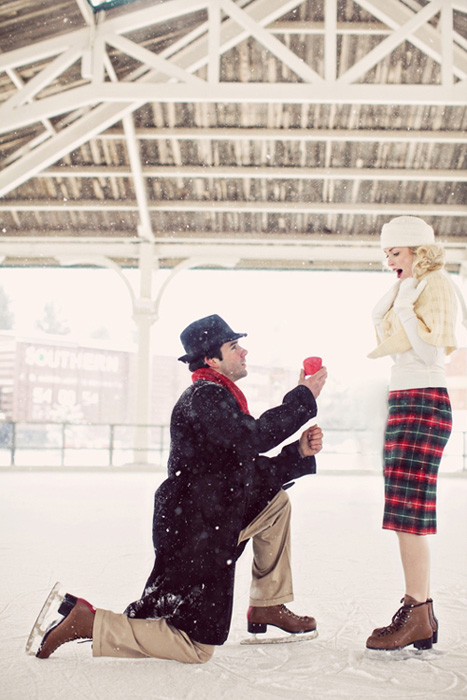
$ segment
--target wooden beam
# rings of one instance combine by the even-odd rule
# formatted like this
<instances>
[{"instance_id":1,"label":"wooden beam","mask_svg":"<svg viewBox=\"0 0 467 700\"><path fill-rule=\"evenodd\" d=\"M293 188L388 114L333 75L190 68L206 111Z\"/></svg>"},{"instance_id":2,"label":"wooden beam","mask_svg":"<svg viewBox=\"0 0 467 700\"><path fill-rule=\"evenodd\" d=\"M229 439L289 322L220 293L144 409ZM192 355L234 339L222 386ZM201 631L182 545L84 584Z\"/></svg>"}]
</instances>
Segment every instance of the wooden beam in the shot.
<instances>
[{"instance_id":1,"label":"wooden beam","mask_svg":"<svg viewBox=\"0 0 467 700\"><path fill-rule=\"evenodd\" d=\"M433 169L344 168L271 167L243 166L189 166L181 165L175 166L161 165L159 166L143 166L142 173L145 178L176 178L238 179L297 180L354 180L448 182L467 182L467 171L462 169L457 170ZM101 165L83 166L68 165L50 168L37 174L37 177L78 178L133 177L130 167Z\"/></svg>"},{"instance_id":2,"label":"wooden beam","mask_svg":"<svg viewBox=\"0 0 467 700\"><path fill-rule=\"evenodd\" d=\"M288 214L319 214L323 215L340 214L362 215L374 217L376 215L403 215L467 217L467 209L464 205L396 203L373 203L369 204L354 202L345 203L337 202L289 202L267 201L212 201L161 200L148 202L148 211L179 212L206 212L214 214L230 212L239 214L254 213ZM94 212L103 211L138 211L138 201L123 200L74 200L62 201L40 200L14 201L2 199L0 203L0 211L9 211L24 212L28 211L43 212L59 211L57 212L78 211Z\"/></svg>"},{"instance_id":3,"label":"wooden beam","mask_svg":"<svg viewBox=\"0 0 467 700\"><path fill-rule=\"evenodd\" d=\"M205 127L194 128L178 127L170 128L136 128L136 138L143 140L163 140L167 139L192 140L272 141L355 142L379 143L384 142L411 143L467 143L467 136L465 131L460 131L389 129L333 129L311 128L276 128L218 127L213 128ZM123 131L113 128L99 135L100 139L107 140L124 139Z\"/></svg>"},{"instance_id":4,"label":"wooden beam","mask_svg":"<svg viewBox=\"0 0 467 700\"><path fill-rule=\"evenodd\" d=\"M354 269L368 269L369 264L380 270L384 261L377 231L374 236L358 239L341 237L331 240L329 234L318 234L289 237L283 237L267 235L248 238L226 234L225 238L203 236L155 238L155 256L157 260L178 261L193 257L201 257L221 261L225 259L240 258L242 262L258 269L270 267L285 261L297 269L304 269L305 264L323 265L332 268L350 265ZM38 237L15 239L0 236L0 257L4 257L3 265L18 264L22 261L28 266L58 263L59 258L96 259L96 265L103 256L115 260L125 260L127 265L138 266L140 242L110 238L106 239L88 237L79 239L67 237L48 239ZM449 241L444 244L448 264L460 269L467 262L467 249L465 242Z\"/></svg>"},{"instance_id":5,"label":"wooden beam","mask_svg":"<svg viewBox=\"0 0 467 700\"><path fill-rule=\"evenodd\" d=\"M108 104L122 105L126 103L132 112L148 102L165 103L217 103L232 104L239 103L262 104L266 103L283 104L336 104L401 105L466 106L466 84L458 83L449 86L437 85L388 85L364 84L340 85L334 82L333 87L323 81L319 84L287 83L278 84L268 83L228 83L192 85L177 83L106 83L81 86L54 96L46 97L31 104L21 106L13 110L5 109L5 116L0 126L0 133L7 133L31 126L46 118L56 117L78 109Z\"/></svg>"}]
</instances>

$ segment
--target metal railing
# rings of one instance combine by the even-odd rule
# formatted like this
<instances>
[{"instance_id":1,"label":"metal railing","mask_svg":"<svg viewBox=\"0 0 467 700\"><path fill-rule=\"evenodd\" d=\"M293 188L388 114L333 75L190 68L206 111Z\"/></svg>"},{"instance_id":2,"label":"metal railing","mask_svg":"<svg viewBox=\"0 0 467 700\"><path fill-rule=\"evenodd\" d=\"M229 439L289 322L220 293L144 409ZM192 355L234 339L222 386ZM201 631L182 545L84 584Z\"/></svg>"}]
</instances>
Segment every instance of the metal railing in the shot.
<instances>
[{"instance_id":1,"label":"metal railing","mask_svg":"<svg viewBox=\"0 0 467 700\"><path fill-rule=\"evenodd\" d=\"M88 468L135 466L139 463L144 464L158 465L166 463L169 449L169 428L165 425L100 424L12 422L2 422L0 426L0 468L5 468L45 466L56 468L90 467Z\"/></svg>"},{"instance_id":2,"label":"metal railing","mask_svg":"<svg viewBox=\"0 0 467 700\"><path fill-rule=\"evenodd\" d=\"M70 470L77 469L93 469L152 468L166 470L170 441L169 425L46 423L38 422L0 422L0 470L50 468ZM319 456L320 469L377 471L381 469L382 437L373 430L324 428L325 436L325 445ZM443 470L454 473L467 473L467 431L454 431L443 455Z\"/></svg>"}]
</instances>

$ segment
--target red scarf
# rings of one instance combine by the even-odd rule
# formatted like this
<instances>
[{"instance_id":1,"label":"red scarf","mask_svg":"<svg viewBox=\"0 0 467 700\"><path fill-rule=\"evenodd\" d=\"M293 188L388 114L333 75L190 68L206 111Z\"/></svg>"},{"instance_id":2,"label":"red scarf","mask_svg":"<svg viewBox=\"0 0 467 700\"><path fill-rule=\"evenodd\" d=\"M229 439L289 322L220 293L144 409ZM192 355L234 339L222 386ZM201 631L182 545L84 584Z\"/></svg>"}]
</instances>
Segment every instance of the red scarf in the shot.
<instances>
[{"instance_id":1,"label":"red scarf","mask_svg":"<svg viewBox=\"0 0 467 700\"><path fill-rule=\"evenodd\" d=\"M239 404L241 409L245 414L249 414L249 411L246 397L240 389L236 385L236 384L227 377L217 371L210 368L204 368L197 370L193 373L192 378L193 382L202 379L215 383L225 388L232 394Z\"/></svg>"}]
</instances>

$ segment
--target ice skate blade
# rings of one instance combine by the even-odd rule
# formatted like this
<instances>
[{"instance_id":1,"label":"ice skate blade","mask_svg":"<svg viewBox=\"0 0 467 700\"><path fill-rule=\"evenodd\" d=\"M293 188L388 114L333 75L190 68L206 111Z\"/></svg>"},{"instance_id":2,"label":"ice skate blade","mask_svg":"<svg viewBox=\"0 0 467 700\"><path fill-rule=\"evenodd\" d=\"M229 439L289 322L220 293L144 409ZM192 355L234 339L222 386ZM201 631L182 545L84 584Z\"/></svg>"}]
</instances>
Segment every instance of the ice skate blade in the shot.
<instances>
[{"instance_id":1,"label":"ice skate blade","mask_svg":"<svg viewBox=\"0 0 467 700\"><path fill-rule=\"evenodd\" d=\"M440 655L441 653L432 648L431 649L421 650L412 647L408 646L391 650L384 650L365 648L364 655L367 659L375 660L400 661L424 657L431 657L431 655Z\"/></svg>"},{"instance_id":2,"label":"ice skate blade","mask_svg":"<svg viewBox=\"0 0 467 700\"><path fill-rule=\"evenodd\" d=\"M33 626L27 641L25 650L27 654L35 656L37 650L42 639L50 625L56 622L60 616L58 612L58 608L63 600L65 594L60 592L62 585L58 581L53 587L48 596ZM54 606L56 609L54 616L49 616L49 613Z\"/></svg>"},{"instance_id":3,"label":"ice skate blade","mask_svg":"<svg viewBox=\"0 0 467 700\"><path fill-rule=\"evenodd\" d=\"M281 637L266 637L261 635L253 634L248 638L241 640L240 645L259 645L272 644L293 643L311 640L318 637L318 630L314 630L310 632L297 634L292 633Z\"/></svg>"}]
</instances>

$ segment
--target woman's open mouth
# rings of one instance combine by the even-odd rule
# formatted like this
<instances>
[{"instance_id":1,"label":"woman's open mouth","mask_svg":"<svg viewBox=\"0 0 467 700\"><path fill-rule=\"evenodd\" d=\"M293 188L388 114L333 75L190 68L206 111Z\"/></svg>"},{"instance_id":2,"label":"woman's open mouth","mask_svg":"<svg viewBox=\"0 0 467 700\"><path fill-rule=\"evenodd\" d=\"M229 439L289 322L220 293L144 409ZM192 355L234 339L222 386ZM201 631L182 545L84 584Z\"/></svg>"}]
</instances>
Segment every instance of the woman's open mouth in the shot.
<instances>
[{"instance_id":1,"label":"woman's open mouth","mask_svg":"<svg viewBox=\"0 0 467 700\"><path fill-rule=\"evenodd\" d=\"M401 269L396 269L395 271L397 275L398 278L400 278L403 272L403 270Z\"/></svg>"}]
</instances>

